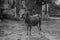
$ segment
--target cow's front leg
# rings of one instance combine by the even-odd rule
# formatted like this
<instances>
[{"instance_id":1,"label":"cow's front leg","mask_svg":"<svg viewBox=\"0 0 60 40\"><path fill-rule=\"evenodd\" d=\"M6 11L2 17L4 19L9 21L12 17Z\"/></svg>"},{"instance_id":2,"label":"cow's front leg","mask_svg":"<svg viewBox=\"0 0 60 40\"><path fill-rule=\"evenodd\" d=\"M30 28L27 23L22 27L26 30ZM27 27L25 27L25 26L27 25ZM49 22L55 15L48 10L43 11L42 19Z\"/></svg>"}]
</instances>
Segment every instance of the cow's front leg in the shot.
<instances>
[{"instance_id":1,"label":"cow's front leg","mask_svg":"<svg viewBox=\"0 0 60 40\"><path fill-rule=\"evenodd\" d=\"M27 36L28 34L28 25L27 27Z\"/></svg>"},{"instance_id":2,"label":"cow's front leg","mask_svg":"<svg viewBox=\"0 0 60 40\"><path fill-rule=\"evenodd\" d=\"M38 24L38 29L40 35L41 30L41 26L42 25Z\"/></svg>"},{"instance_id":3,"label":"cow's front leg","mask_svg":"<svg viewBox=\"0 0 60 40\"><path fill-rule=\"evenodd\" d=\"M29 29L30 28L29 32L30 30L30 34L31 36L31 31L32 27L30 25Z\"/></svg>"}]
</instances>

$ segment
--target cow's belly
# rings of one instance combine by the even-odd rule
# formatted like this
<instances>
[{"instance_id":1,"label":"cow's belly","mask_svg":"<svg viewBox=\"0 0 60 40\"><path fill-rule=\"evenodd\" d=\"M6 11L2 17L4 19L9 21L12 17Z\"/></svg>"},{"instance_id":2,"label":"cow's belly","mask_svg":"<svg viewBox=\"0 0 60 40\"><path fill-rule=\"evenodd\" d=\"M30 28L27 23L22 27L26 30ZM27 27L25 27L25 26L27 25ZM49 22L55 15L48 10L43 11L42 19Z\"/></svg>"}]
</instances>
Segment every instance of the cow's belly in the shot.
<instances>
[{"instance_id":1,"label":"cow's belly","mask_svg":"<svg viewBox=\"0 0 60 40\"><path fill-rule=\"evenodd\" d=\"M39 21L40 20L35 20L31 22L31 25L34 26L38 25Z\"/></svg>"}]
</instances>

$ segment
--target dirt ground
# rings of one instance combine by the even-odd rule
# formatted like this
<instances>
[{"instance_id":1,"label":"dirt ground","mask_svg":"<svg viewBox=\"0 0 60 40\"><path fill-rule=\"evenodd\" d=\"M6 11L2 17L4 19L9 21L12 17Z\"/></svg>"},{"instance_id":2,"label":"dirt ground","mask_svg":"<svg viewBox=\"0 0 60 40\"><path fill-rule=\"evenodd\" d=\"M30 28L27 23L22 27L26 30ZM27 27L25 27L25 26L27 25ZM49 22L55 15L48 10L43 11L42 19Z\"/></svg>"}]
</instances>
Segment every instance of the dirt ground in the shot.
<instances>
[{"instance_id":1,"label":"dirt ground","mask_svg":"<svg viewBox=\"0 0 60 40\"><path fill-rule=\"evenodd\" d=\"M31 35L32 33L31 37L29 34L27 37L26 33L27 34L26 26L24 22L22 21L17 21L7 20L3 21L5 22L0 22L0 28L1 26L0 31L1 29L0 36L0 40L60 40L60 20L51 21L47 22L48 21L42 21L42 25L41 26L42 30L41 34L38 34L39 32L36 26L32 28L32 30Z\"/></svg>"}]
</instances>

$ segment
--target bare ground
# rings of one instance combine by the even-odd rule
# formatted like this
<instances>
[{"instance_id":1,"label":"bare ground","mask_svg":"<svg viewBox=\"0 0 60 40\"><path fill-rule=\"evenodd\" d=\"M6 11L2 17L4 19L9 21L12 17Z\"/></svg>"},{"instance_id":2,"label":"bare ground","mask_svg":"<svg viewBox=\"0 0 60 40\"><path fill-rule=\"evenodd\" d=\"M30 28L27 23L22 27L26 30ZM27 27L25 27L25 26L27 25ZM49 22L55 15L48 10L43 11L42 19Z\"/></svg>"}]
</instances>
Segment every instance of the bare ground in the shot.
<instances>
[{"instance_id":1,"label":"bare ground","mask_svg":"<svg viewBox=\"0 0 60 40\"><path fill-rule=\"evenodd\" d=\"M3 22L0 22L0 26L1 28L0 29L3 31L1 35L1 31L0 34L0 40L60 40L59 37L60 39L60 20L56 20L52 21L54 20L48 22L46 21L42 21L42 26L41 24L42 31L40 35L38 34L39 32L37 28L38 27L33 27L32 30L32 36L28 35L27 37L26 33L27 34L26 26L24 22L23 21L19 21L15 22L17 21L7 20Z\"/></svg>"}]
</instances>

